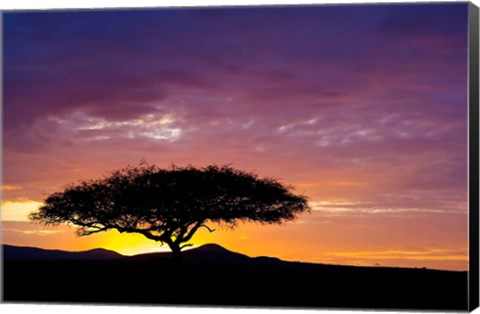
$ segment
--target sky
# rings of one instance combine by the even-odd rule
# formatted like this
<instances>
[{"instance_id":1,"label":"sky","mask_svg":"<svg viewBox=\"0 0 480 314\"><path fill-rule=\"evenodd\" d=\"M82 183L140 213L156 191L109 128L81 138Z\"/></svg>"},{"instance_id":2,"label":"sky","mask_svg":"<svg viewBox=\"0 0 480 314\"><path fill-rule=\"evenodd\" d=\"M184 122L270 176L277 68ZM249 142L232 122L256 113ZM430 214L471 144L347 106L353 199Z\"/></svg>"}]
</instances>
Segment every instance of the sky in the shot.
<instances>
[{"instance_id":1,"label":"sky","mask_svg":"<svg viewBox=\"0 0 480 314\"><path fill-rule=\"evenodd\" d=\"M76 238L74 226L47 227L29 222L27 217L50 193L61 191L67 184L101 177L110 171L144 160L160 166L226 164L263 176L274 177L308 197L312 211L282 226L244 224L233 230L218 228L213 234L200 230L193 240L194 245L215 242L231 250L254 256L267 255L289 260L352 265L419 267L464 270L468 268L467 129L467 3L423 4L280 7L257 7L168 10L72 11L8 13L3 14L4 45L2 207L3 242L7 244L79 251L103 246L127 255L168 249L139 235L121 235L115 231Z\"/></svg>"}]
</instances>

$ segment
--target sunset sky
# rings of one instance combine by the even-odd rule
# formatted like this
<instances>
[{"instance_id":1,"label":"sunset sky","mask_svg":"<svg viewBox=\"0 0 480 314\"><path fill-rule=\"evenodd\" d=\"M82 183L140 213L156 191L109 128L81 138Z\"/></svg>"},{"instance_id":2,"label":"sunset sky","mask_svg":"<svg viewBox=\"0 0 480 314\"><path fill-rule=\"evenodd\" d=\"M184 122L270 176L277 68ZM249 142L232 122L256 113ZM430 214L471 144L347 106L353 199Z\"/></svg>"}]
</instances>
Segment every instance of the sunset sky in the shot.
<instances>
[{"instance_id":1,"label":"sunset sky","mask_svg":"<svg viewBox=\"0 0 480 314\"><path fill-rule=\"evenodd\" d=\"M264 176L272 176L308 196L312 211L282 226L240 225L235 230L199 231L192 241L196 245L215 242L229 249L252 256L268 255L288 260L341 264L417 267L463 270L468 268L467 131L467 3L448 4L352 5L305 7L266 7L193 9L7 13L3 15L4 44L2 213L3 243L66 250L82 250L101 247L129 254L168 249L139 235L121 235L114 231L77 238L72 226L46 227L28 222L27 214L39 207L46 196L82 179L98 179L109 171L138 163L143 159L158 166L226 164Z\"/></svg>"}]
</instances>

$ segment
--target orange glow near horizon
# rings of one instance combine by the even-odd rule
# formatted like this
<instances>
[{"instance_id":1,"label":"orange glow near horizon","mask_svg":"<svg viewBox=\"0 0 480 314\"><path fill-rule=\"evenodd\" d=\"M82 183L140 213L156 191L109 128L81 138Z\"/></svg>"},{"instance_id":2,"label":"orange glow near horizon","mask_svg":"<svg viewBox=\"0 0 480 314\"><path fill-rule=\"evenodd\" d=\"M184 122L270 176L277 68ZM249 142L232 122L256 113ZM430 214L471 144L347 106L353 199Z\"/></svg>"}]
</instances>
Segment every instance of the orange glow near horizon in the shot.
<instances>
[{"instance_id":1,"label":"orange glow near horizon","mask_svg":"<svg viewBox=\"0 0 480 314\"><path fill-rule=\"evenodd\" d=\"M210 243L216 243L232 251L248 255L252 257L261 256L277 257L284 260L318 263L365 266L424 267L437 269L464 270L468 269L468 252L453 243L446 248L440 248L435 244L431 247L420 246L423 238L428 238L429 232L419 233L417 239L418 248L400 244L403 242L410 243L410 238L383 241L380 233L371 243L360 241L361 233L350 225L339 227L331 222L324 223L324 230L316 233L317 239L311 241L312 229L308 227L308 222L300 217L297 221L290 222L282 226L251 224L241 224L234 229L218 227L213 233L200 229L189 243L195 247ZM157 252L170 252L168 246L149 240L138 234L122 234L113 230L79 238L74 234L75 228L66 226L50 227L24 222L4 222L3 243L30 247L32 242L41 247L49 249L58 249L70 251L79 251L97 248L112 250L124 255L132 255ZM356 249L360 242L364 243L360 250Z\"/></svg>"}]
</instances>

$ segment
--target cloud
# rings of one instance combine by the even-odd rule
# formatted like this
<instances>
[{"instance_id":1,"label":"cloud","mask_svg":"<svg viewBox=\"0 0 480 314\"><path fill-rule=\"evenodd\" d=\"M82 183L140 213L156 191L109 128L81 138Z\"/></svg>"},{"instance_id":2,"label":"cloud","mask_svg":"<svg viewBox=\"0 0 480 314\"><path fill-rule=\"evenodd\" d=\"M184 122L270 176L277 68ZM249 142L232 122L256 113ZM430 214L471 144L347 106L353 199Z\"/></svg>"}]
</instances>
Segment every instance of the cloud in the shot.
<instances>
[{"instance_id":1,"label":"cloud","mask_svg":"<svg viewBox=\"0 0 480 314\"><path fill-rule=\"evenodd\" d=\"M454 202L440 198L430 197L419 200L413 193L402 200L397 195L393 195L392 199L378 198L373 198L369 201L316 201L308 202L312 210L320 212L326 215L353 215L357 216L389 214L397 215L399 214L418 213L441 214L454 214L467 215L466 203L461 201Z\"/></svg>"},{"instance_id":2,"label":"cloud","mask_svg":"<svg viewBox=\"0 0 480 314\"><path fill-rule=\"evenodd\" d=\"M33 211L38 209L43 204L35 201L27 200L21 201L2 201L1 206L1 215L3 221L24 221L28 220L28 215Z\"/></svg>"},{"instance_id":3,"label":"cloud","mask_svg":"<svg viewBox=\"0 0 480 314\"><path fill-rule=\"evenodd\" d=\"M32 229L26 230L11 228L3 228L3 231L6 232L10 232L19 233L27 235L39 235L41 236L52 235L65 232L62 230L58 230L38 229Z\"/></svg>"},{"instance_id":4,"label":"cloud","mask_svg":"<svg viewBox=\"0 0 480 314\"><path fill-rule=\"evenodd\" d=\"M432 248L430 249L406 250L398 250L392 249L388 250L368 251L357 251L335 252L330 252L325 254L334 257L351 258L355 260L361 259L374 260L388 260L392 259L396 260L401 259L424 261L468 261L468 253L462 249L454 249Z\"/></svg>"},{"instance_id":5,"label":"cloud","mask_svg":"<svg viewBox=\"0 0 480 314\"><path fill-rule=\"evenodd\" d=\"M1 190L5 192L6 191L12 191L21 190L22 188L21 186L13 185L2 185L1 188Z\"/></svg>"},{"instance_id":6,"label":"cloud","mask_svg":"<svg viewBox=\"0 0 480 314\"><path fill-rule=\"evenodd\" d=\"M77 126L73 132L80 135L83 140L107 140L116 137L131 139L135 139L139 137L143 137L156 140L176 141L182 134L182 128L176 124L179 118L172 114L147 114L139 116L137 119L114 121L104 120L106 119L92 117L79 113L76 120ZM58 121L62 124L72 124L68 117Z\"/></svg>"}]
</instances>

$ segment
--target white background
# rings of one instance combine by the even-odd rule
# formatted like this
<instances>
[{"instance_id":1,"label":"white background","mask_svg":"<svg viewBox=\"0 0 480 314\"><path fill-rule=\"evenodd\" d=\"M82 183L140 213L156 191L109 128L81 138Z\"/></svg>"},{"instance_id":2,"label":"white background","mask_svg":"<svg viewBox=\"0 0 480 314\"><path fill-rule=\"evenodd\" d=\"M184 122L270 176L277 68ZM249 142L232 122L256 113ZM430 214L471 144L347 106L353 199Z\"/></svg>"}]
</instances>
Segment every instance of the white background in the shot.
<instances>
[{"instance_id":1,"label":"white background","mask_svg":"<svg viewBox=\"0 0 480 314\"><path fill-rule=\"evenodd\" d=\"M380 314L385 312L361 311L308 310L274 309L232 308L217 308L172 307L144 306L140 307L99 305L95 306L65 305L46 305L26 304L22 305L14 304L0 304L0 312L5 314L16 313L29 313L40 314L44 313L61 314L86 314L108 313L119 314L159 314L229 314L305 314L314 312L325 314L358 313L372 314L376 313ZM122 8L145 7L178 6L232 5L289 4L364 3L377 3L381 1L364 0L360 1L356 0L323 0L319 1L311 0L236 0L161 0L153 1L147 0L26 0L2 0L0 4L0 10L21 9L47 9L54 8L58 9L79 8ZM383 2L419 2L409 0L405 1L392 0ZM480 7L480 0L474 0L473 3ZM454 2L438 0L435 2ZM478 308L474 313L479 314Z\"/></svg>"}]
</instances>

